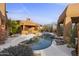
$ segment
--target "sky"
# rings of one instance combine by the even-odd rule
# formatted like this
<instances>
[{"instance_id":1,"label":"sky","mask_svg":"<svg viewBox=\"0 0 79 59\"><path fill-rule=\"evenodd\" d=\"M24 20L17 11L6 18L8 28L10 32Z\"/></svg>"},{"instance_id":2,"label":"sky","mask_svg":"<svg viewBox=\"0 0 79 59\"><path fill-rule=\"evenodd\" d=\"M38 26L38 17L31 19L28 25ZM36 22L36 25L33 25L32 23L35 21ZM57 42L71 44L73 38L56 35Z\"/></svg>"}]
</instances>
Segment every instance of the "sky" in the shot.
<instances>
[{"instance_id":1,"label":"sky","mask_svg":"<svg viewBox=\"0 0 79 59\"><path fill-rule=\"evenodd\" d=\"M45 24L56 23L59 17L64 10L68 4L64 3L7 3L6 7L8 12L7 14L9 19L10 18L14 20L26 20L28 18L32 19L31 20L40 24Z\"/></svg>"}]
</instances>

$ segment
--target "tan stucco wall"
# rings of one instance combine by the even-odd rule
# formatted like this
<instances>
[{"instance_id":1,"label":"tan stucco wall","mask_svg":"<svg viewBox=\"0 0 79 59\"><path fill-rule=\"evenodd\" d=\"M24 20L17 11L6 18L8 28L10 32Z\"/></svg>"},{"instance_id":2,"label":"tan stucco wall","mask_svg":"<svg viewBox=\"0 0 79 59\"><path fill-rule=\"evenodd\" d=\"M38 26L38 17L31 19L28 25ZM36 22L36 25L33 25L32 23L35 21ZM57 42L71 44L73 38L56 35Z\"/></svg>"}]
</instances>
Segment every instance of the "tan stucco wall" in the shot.
<instances>
[{"instance_id":1,"label":"tan stucco wall","mask_svg":"<svg viewBox=\"0 0 79 59\"><path fill-rule=\"evenodd\" d=\"M65 43L66 41L69 45L70 44L71 38L71 31L72 25L72 21L70 17L66 17L64 23L64 31L63 35L64 33L64 37Z\"/></svg>"},{"instance_id":2,"label":"tan stucco wall","mask_svg":"<svg viewBox=\"0 0 79 59\"><path fill-rule=\"evenodd\" d=\"M6 10L6 4L4 3L0 3L0 42L1 44L3 40L4 41L6 39L7 35L6 23L7 19Z\"/></svg>"},{"instance_id":3,"label":"tan stucco wall","mask_svg":"<svg viewBox=\"0 0 79 59\"><path fill-rule=\"evenodd\" d=\"M3 16L5 16L6 12L6 7L5 3L0 3L0 10Z\"/></svg>"},{"instance_id":4,"label":"tan stucco wall","mask_svg":"<svg viewBox=\"0 0 79 59\"><path fill-rule=\"evenodd\" d=\"M23 27L21 31L21 34L25 35L23 34L27 35L25 34L35 33L35 34L39 32L39 27L32 27L32 25L29 29L27 25L27 30L25 25L24 24ZM36 30L34 29L37 28Z\"/></svg>"},{"instance_id":5,"label":"tan stucco wall","mask_svg":"<svg viewBox=\"0 0 79 59\"><path fill-rule=\"evenodd\" d=\"M75 17L79 16L79 3L75 3L77 4L69 4L69 5L66 12L66 16Z\"/></svg>"},{"instance_id":6,"label":"tan stucco wall","mask_svg":"<svg viewBox=\"0 0 79 59\"><path fill-rule=\"evenodd\" d=\"M64 12L63 14L61 14L61 16L60 16L58 21L60 25L60 23L63 23L64 26L64 32L63 33L64 34L64 40L66 40L68 44L71 41L70 35L72 34L70 32L72 27L72 20L71 17L79 17L79 3L76 3L76 4L70 4L68 5L67 9L65 9L66 11ZM79 32L79 30L77 30L77 33L78 33L77 37L78 36L78 55L79 55L79 33L78 33ZM65 17L61 17L64 13ZM73 19L78 21L79 19ZM59 21L60 21L60 22ZM62 21L62 22L61 21ZM77 28L78 28L78 27Z\"/></svg>"}]
</instances>

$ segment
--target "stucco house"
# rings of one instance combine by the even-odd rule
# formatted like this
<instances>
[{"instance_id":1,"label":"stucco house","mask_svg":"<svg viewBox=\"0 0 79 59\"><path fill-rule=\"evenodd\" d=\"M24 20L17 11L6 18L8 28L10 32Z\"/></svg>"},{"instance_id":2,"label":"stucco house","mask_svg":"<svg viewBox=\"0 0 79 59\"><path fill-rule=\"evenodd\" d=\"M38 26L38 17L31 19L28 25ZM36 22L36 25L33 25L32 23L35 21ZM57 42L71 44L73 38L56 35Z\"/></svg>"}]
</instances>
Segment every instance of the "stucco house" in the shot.
<instances>
[{"instance_id":1,"label":"stucco house","mask_svg":"<svg viewBox=\"0 0 79 59\"><path fill-rule=\"evenodd\" d=\"M77 45L78 57L79 55L79 3L75 3L73 4L69 4L65 9L61 15L59 16L57 28L57 35L60 36L61 32L60 34L61 30L60 31L61 27L61 23L63 26L63 39L64 39L66 43L70 44L72 39L71 36L72 35L71 32L73 24L74 24L76 28L76 32L77 36L76 34L77 38L76 36L77 40L77 43L76 43ZM75 43L76 41L76 39L75 41L74 39Z\"/></svg>"},{"instance_id":2,"label":"stucco house","mask_svg":"<svg viewBox=\"0 0 79 59\"><path fill-rule=\"evenodd\" d=\"M38 33L40 28L40 24L37 23L32 21L30 18L25 19L27 20L23 20L20 22L21 30L21 34L28 34L33 33L34 34Z\"/></svg>"}]
</instances>

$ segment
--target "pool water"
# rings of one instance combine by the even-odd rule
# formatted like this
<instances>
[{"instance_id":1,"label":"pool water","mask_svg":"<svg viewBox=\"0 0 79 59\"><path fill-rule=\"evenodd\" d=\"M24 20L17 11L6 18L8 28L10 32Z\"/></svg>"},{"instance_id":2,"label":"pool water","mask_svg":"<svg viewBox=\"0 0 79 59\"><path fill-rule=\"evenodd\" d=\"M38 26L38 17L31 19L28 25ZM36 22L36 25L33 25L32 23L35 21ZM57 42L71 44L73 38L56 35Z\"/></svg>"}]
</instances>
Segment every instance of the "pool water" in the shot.
<instances>
[{"instance_id":1,"label":"pool water","mask_svg":"<svg viewBox=\"0 0 79 59\"><path fill-rule=\"evenodd\" d=\"M34 40L35 39L36 41L37 42L32 42L31 48L34 50L39 50L47 48L50 46L51 46L52 42L54 38L55 37L49 34L43 34L43 35L37 38L37 39L33 38L31 39Z\"/></svg>"}]
</instances>

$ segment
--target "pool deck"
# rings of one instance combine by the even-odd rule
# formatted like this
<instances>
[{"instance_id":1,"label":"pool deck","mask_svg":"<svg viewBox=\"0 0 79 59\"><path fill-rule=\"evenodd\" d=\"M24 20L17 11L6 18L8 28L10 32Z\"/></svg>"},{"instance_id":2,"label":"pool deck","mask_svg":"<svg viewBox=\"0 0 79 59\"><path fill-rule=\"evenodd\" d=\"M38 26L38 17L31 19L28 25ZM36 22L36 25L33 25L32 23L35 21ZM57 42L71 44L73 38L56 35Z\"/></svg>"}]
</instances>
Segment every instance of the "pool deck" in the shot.
<instances>
[{"instance_id":1,"label":"pool deck","mask_svg":"<svg viewBox=\"0 0 79 59\"><path fill-rule=\"evenodd\" d=\"M35 53L39 54L40 52L41 56L73 56L71 55L71 51L74 50L73 48L69 48L67 47L67 44L64 45L56 45L56 43L55 40L53 39L53 41L50 47L47 48L42 50L37 50L37 51L34 51ZM55 34L49 33L53 35ZM56 36L56 35L55 36ZM62 37L61 38L62 38Z\"/></svg>"},{"instance_id":2,"label":"pool deck","mask_svg":"<svg viewBox=\"0 0 79 59\"><path fill-rule=\"evenodd\" d=\"M41 56L72 56L71 53L71 51L74 49L72 48L68 48L67 45L61 45L57 46L55 41L53 41L51 46L45 49L41 50L40 49Z\"/></svg>"}]
</instances>

